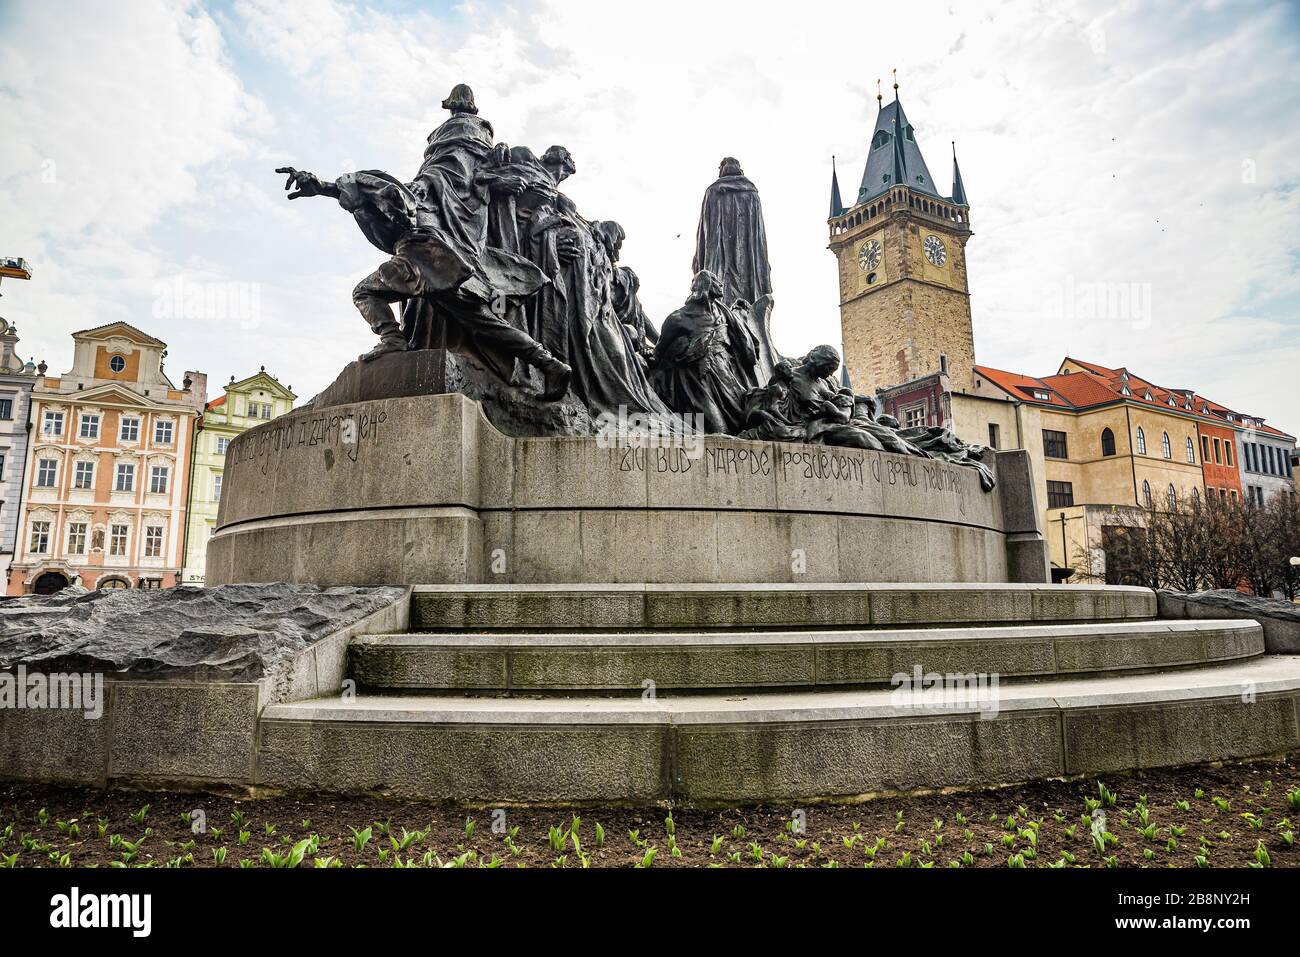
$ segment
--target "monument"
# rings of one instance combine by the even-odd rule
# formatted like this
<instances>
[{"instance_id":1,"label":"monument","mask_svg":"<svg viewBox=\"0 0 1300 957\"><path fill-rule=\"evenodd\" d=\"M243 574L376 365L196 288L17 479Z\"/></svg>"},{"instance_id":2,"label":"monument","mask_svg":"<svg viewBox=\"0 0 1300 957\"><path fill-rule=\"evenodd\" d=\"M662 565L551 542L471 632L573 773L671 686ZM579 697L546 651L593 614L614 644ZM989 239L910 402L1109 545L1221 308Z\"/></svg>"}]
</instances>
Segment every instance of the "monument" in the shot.
<instances>
[{"instance_id":1,"label":"monument","mask_svg":"<svg viewBox=\"0 0 1300 957\"><path fill-rule=\"evenodd\" d=\"M614 219L585 217L561 188L579 167L569 150L555 144L541 152L496 141L468 86L458 85L443 103L450 116L430 134L422 165L410 181L373 169L329 179L285 166L287 198L334 198L388 259L354 290L353 302L378 341L303 409L238 438L228 452L222 507L207 563L212 583L260 580L362 584L546 581L1044 581L1046 568L1024 453L995 453L939 429L902 429L874 399L839 386L837 350L821 345L800 357L782 357L772 344L772 275L758 191L734 158L725 158L702 203L693 273L685 303L657 326L640 305L640 279L620 259L626 231ZM646 548L622 543L617 530L635 520Z\"/></svg>"},{"instance_id":2,"label":"monument","mask_svg":"<svg viewBox=\"0 0 1300 957\"><path fill-rule=\"evenodd\" d=\"M306 407L241 434L230 444L205 590L86 592L15 602L0 622L0 690L59 667L112 672L90 722L74 710L0 708L0 777L99 785L381 794L496 807L506 803L718 804L858 797L915 789L971 787L1264 755L1300 746L1300 681L1285 632L1170 598L1165 621L1149 588L1047 585L1047 559L1027 453L970 446L944 429L901 428L874 399L839 386L840 355L828 345L784 357L772 346L770 271L757 189L728 158L703 202L696 259L682 276L683 305L657 324L642 308L638 275L621 261L624 228L612 219L586 219L560 188L579 166L563 146L534 151L498 142L467 86L454 88L413 180L371 169L330 180L283 166L291 197L335 198L387 258L352 297L376 341Z\"/></svg>"}]
</instances>

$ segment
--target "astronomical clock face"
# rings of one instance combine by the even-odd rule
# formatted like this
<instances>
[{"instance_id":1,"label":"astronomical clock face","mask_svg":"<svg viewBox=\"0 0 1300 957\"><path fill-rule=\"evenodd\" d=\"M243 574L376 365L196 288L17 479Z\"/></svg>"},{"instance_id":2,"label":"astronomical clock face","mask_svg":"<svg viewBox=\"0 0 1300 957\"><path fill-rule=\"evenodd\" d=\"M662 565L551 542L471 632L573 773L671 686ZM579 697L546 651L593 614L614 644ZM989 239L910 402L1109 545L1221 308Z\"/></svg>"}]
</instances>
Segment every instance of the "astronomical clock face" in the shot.
<instances>
[{"instance_id":1,"label":"astronomical clock face","mask_svg":"<svg viewBox=\"0 0 1300 957\"><path fill-rule=\"evenodd\" d=\"M928 235L923 244L924 252L928 260L935 266L943 266L946 261L946 251L943 243L940 238L934 235Z\"/></svg>"},{"instance_id":2,"label":"astronomical clock face","mask_svg":"<svg viewBox=\"0 0 1300 957\"><path fill-rule=\"evenodd\" d=\"M862 245L859 254L859 265L864 270L875 270L879 265L882 258L882 249L879 241L872 239Z\"/></svg>"}]
</instances>

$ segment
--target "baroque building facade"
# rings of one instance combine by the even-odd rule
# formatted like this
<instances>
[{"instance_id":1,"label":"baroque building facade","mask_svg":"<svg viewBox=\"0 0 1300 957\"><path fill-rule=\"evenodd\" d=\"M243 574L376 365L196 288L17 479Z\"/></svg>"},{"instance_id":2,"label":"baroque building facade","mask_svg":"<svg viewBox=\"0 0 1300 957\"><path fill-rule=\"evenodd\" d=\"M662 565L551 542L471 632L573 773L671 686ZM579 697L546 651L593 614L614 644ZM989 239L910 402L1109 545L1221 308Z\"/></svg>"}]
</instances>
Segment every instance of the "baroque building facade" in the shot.
<instances>
[{"instance_id":1,"label":"baroque building facade","mask_svg":"<svg viewBox=\"0 0 1300 957\"><path fill-rule=\"evenodd\" d=\"M262 367L257 373L239 381L232 379L225 387L222 394L206 404L196 435L188 506L183 584L200 585L204 583L207 545L216 523L224 478L225 458L230 442L244 431L291 411L296 395Z\"/></svg>"},{"instance_id":2,"label":"baroque building facade","mask_svg":"<svg viewBox=\"0 0 1300 957\"><path fill-rule=\"evenodd\" d=\"M24 362L17 354L18 330L0 317L0 561L6 569L14 560L18 533L23 487L23 476L29 444L28 415L32 390L36 376L36 365L30 361Z\"/></svg>"},{"instance_id":3,"label":"baroque building facade","mask_svg":"<svg viewBox=\"0 0 1300 957\"><path fill-rule=\"evenodd\" d=\"M8 574L7 594L51 593L75 582L87 588L168 587L177 583L181 570L191 447L195 422L205 399L205 376L189 372L178 389L163 369L167 344L122 321L75 333L72 370L52 377L41 364L31 394L32 447L23 474L24 497L15 557Z\"/></svg>"}]
</instances>

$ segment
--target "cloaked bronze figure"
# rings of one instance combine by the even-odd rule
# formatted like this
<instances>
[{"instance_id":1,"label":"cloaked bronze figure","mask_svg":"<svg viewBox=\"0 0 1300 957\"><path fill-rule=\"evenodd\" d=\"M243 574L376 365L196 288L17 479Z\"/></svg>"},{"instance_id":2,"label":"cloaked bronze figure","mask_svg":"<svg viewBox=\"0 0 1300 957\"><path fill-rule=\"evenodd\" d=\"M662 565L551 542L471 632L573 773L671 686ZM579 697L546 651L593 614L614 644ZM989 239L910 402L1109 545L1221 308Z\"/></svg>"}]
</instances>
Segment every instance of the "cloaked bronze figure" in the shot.
<instances>
[{"instance_id":1,"label":"cloaked bronze figure","mask_svg":"<svg viewBox=\"0 0 1300 957\"><path fill-rule=\"evenodd\" d=\"M390 254L390 258L356 287L352 300L381 341L362 360L412 348L444 348L469 356L507 382L516 360L536 368L543 377L542 399L555 400L567 393L572 369L507 317L520 313L524 301L548 283L546 276L526 258L487 243L488 208L491 197L521 192L524 181L495 169L492 125L478 116L471 88L459 84L442 106L453 115L431 134L420 171L411 183L403 183L382 170L366 170L326 182L311 173L282 166L290 199L321 195L335 198L354 218L370 243ZM393 314L392 303L406 302L401 325Z\"/></svg>"}]
</instances>

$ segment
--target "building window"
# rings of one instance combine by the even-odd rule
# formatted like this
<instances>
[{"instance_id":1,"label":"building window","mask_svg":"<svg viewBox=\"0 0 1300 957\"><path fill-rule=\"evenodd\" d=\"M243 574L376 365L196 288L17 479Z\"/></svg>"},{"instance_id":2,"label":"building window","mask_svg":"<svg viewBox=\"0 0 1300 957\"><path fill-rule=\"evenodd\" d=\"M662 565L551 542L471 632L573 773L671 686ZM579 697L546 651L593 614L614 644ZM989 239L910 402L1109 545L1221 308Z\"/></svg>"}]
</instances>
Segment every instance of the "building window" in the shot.
<instances>
[{"instance_id":1,"label":"building window","mask_svg":"<svg viewBox=\"0 0 1300 957\"><path fill-rule=\"evenodd\" d=\"M1138 427L1136 435L1138 455L1147 455L1146 440L1144 430L1140 427Z\"/></svg>"},{"instance_id":2,"label":"building window","mask_svg":"<svg viewBox=\"0 0 1300 957\"><path fill-rule=\"evenodd\" d=\"M145 538L144 553L146 558L156 558L161 556L162 552L163 528L160 526L152 525L145 528Z\"/></svg>"},{"instance_id":3,"label":"building window","mask_svg":"<svg viewBox=\"0 0 1300 957\"><path fill-rule=\"evenodd\" d=\"M1144 480L1142 484L1143 503L1145 507L1150 508L1153 506L1152 495L1149 481Z\"/></svg>"},{"instance_id":4,"label":"building window","mask_svg":"<svg viewBox=\"0 0 1300 957\"><path fill-rule=\"evenodd\" d=\"M1213 440L1214 456L1213 456L1215 464L1222 464L1221 443L1220 438L1216 437Z\"/></svg>"},{"instance_id":5,"label":"building window","mask_svg":"<svg viewBox=\"0 0 1300 957\"><path fill-rule=\"evenodd\" d=\"M55 437L63 435L64 413L60 411L46 411L43 418L42 435Z\"/></svg>"},{"instance_id":6,"label":"building window","mask_svg":"<svg viewBox=\"0 0 1300 957\"><path fill-rule=\"evenodd\" d=\"M1186 459L1188 463L1194 464L1196 460L1195 455L1195 445L1190 435L1186 440Z\"/></svg>"},{"instance_id":7,"label":"building window","mask_svg":"<svg viewBox=\"0 0 1300 957\"><path fill-rule=\"evenodd\" d=\"M1209 440L1207 436L1201 435L1202 453L1202 459L1203 463L1207 463L1211 460L1211 456L1209 444Z\"/></svg>"},{"instance_id":8,"label":"building window","mask_svg":"<svg viewBox=\"0 0 1300 957\"><path fill-rule=\"evenodd\" d=\"M120 355L113 355L109 361L109 368L114 374L119 374L125 370L126 364L124 357Z\"/></svg>"},{"instance_id":9,"label":"building window","mask_svg":"<svg viewBox=\"0 0 1300 957\"><path fill-rule=\"evenodd\" d=\"M125 442L137 442L139 438L140 420L138 417L123 417L120 422L119 440Z\"/></svg>"},{"instance_id":10,"label":"building window","mask_svg":"<svg viewBox=\"0 0 1300 957\"><path fill-rule=\"evenodd\" d=\"M56 486L57 472L57 460L53 459L41 459L38 463L36 486L43 488L52 488Z\"/></svg>"},{"instance_id":11,"label":"building window","mask_svg":"<svg viewBox=\"0 0 1300 957\"><path fill-rule=\"evenodd\" d=\"M1199 508L1201 501L1201 497L1199 488L1193 486L1192 492L1193 508Z\"/></svg>"},{"instance_id":12,"label":"building window","mask_svg":"<svg viewBox=\"0 0 1300 957\"><path fill-rule=\"evenodd\" d=\"M135 465L130 463L119 463L116 468L115 491L122 492L132 492L134 488Z\"/></svg>"},{"instance_id":13,"label":"building window","mask_svg":"<svg viewBox=\"0 0 1300 957\"><path fill-rule=\"evenodd\" d=\"M94 463L83 461L77 461L74 466L74 478L73 487L77 489L89 489L93 488L94 480Z\"/></svg>"},{"instance_id":14,"label":"building window","mask_svg":"<svg viewBox=\"0 0 1300 957\"><path fill-rule=\"evenodd\" d=\"M223 474L214 474L213 479L213 500L219 502L221 498Z\"/></svg>"},{"instance_id":15,"label":"building window","mask_svg":"<svg viewBox=\"0 0 1300 957\"><path fill-rule=\"evenodd\" d=\"M1043 430L1044 452L1045 458L1068 459L1067 437L1065 432L1049 430Z\"/></svg>"},{"instance_id":16,"label":"building window","mask_svg":"<svg viewBox=\"0 0 1300 957\"><path fill-rule=\"evenodd\" d=\"M1234 504L1238 498L1237 490L1233 488L1230 492L1231 499Z\"/></svg>"},{"instance_id":17,"label":"building window","mask_svg":"<svg viewBox=\"0 0 1300 957\"><path fill-rule=\"evenodd\" d=\"M9 398L0 398L0 420L12 420L13 416L13 400Z\"/></svg>"},{"instance_id":18,"label":"building window","mask_svg":"<svg viewBox=\"0 0 1300 957\"><path fill-rule=\"evenodd\" d=\"M145 578L141 577L138 582L138 589L149 590L161 589L162 585L161 579L155 578Z\"/></svg>"},{"instance_id":19,"label":"building window","mask_svg":"<svg viewBox=\"0 0 1300 957\"><path fill-rule=\"evenodd\" d=\"M1233 467L1233 448L1231 442L1225 441L1224 448L1225 464L1229 467Z\"/></svg>"},{"instance_id":20,"label":"building window","mask_svg":"<svg viewBox=\"0 0 1300 957\"><path fill-rule=\"evenodd\" d=\"M35 554L48 554L49 547L50 521L33 521L31 527L29 550Z\"/></svg>"},{"instance_id":21,"label":"building window","mask_svg":"<svg viewBox=\"0 0 1300 957\"><path fill-rule=\"evenodd\" d=\"M1047 482L1048 502L1048 508L1062 508L1074 506L1072 482L1050 481Z\"/></svg>"},{"instance_id":22,"label":"building window","mask_svg":"<svg viewBox=\"0 0 1300 957\"><path fill-rule=\"evenodd\" d=\"M996 450L1000 448L999 426L995 423L989 423L988 427L989 443L989 447Z\"/></svg>"},{"instance_id":23,"label":"building window","mask_svg":"<svg viewBox=\"0 0 1300 957\"><path fill-rule=\"evenodd\" d=\"M3 481L5 462L5 455L0 454L0 481Z\"/></svg>"},{"instance_id":24,"label":"building window","mask_svg":"<svg viewBox=\"0 0 1300 957\"><path fill-rule=\"evenodd\" d=\"M226 437L217 437L216 442L216 453L223 455L227 453L230 442L230 439Z\"/></svg>"},{"instance_id":25,"label":"building window","mask_svg":"<svg viewBox=\"0 0 1300 957\"><path fill-rule=\"evenodd\" d=\"M1169 510L1174 511L1177 507L1177 491L1172 483L1168 485L1167 494L1167 502Z\"/></svg>"},{"instance_id":26,"label":"building window","mask_svg":"<svg viewBox=\"0 0 1300 957\"><path fill-rule=\"evenodd\" d=\"M940 370L942 374L948 374L948 359L946 355L940 354L939 358Z\"/></svg>"},{"instance_id":27,"label":"building window","mask_svg":"<svg viewBox=\"0 0 1300 957\"><path fill-rule=\"evenodd\" d=\"M920 404L907 408L904 412L904 424L906 428L924 427L926 424L926 410L924 405Z\"/></svg>"},{"instance_id":28,"label":"building window","mask_svg":"<svg viewBox=\"0 0 1300 957\"><path fill-rule=\"evenodd\" d=\"M126 555L127 549L128 525L124 524L112 524L110 528L109 553L112 556L122 557Z\"/></svg>"},{"instance_id":29,"label":"building window","mask_svg":"<svg viewBox=\"0 0 1300 957\"><path fill-rule=\"evenodd\" d=\"M68 554L77 555L85 555L87 525L83 522L73 522L68 524Z\"/></svg>"},{"instance_id":30,"label":"building window","mask_svg":"<svg viewBox=\"0 0 1300 957\"><path fill-rule=\"evenodd\" d=\"M164 445L168 445L172 444L174 427L172 422L168 421L159 421L155 423L155 431L154 438L155 444Z\"/></svg>"},{"instance_id":31,"label":"building window","mask_svg":"<svg viewBox=\"0 0 1300 957\"><path fill-rule=\"evenodd\" d=\"M166 494L168 489L169 469L165 466L153 466L151 469L150 484L150 492L156 494Z\"/></svg>"},{"instance_id":32,"label":"building window","mask_svg":"<svg viewBox=\"0 0 1300 957\"><path fill-rule=\"evenodd\" d=\"M1103 456L1114 456L1116 452L1114 433L1109 427L1103 430L1101 437L1101 448Z\"/></svg>"},{"instance_id":33,"label":"building window","mask_svg":"<svg viewBox=\"0 0 1300 957\"><path fill-rule=\"evenodd\" d=\"M1165 459L1172 459L1172 452L1170 439L1168 433L1164 432L1162 435L1162 454Z\"/></svg>"},{"instance_id":34,"label":"building window","mask_svg":"<svg viewBox=\"0 0 1300 957\"><path fill-rule=\"evenodd\" d=\"M96 414L83 413L80 418L80 422L79 437L83 439L99 439L100 416Z\"/></svg>"}]
</instances>

